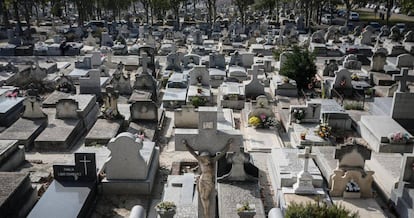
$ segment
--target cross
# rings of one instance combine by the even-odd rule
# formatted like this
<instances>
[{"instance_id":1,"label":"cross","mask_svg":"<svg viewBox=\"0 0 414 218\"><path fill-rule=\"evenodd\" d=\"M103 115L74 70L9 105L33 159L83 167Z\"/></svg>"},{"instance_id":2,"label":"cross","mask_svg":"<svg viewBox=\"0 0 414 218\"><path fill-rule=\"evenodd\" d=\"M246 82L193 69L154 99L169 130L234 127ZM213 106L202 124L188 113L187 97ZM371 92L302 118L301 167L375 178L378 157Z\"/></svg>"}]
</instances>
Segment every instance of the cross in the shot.
<instances>
[{"instance_id":1,"label":"cross","mask_svg":"<svg viewBox=\"0 0 414 218\"><path fill-rule=\"evenodd\" d=\"M395 81L399 81L398 91L401 92L406 92L408 90L407 83L408 82L413 82L414 80L414 76L412 75L408 75L409 68L402 68L401 70L401 74L397 75L393 75L392 79Z\"/></svg>"},{"instance_id":2,"label":"cross","mask_svg":"<svg viewBox=\"0 0 414 218\"><path fill-rule=\"evenodd\" d=\"M312 159L316 157L316 155L310 153L311 151L310 152L310 147L306 147L305 149L305 153L298 154L298 158L304 158L304 170L302 171L307 172L308 172L309 158L313 158Z\"/></svg>"},{"instance_id":3,"label":"cross","mask_svg":"<svg viewBox=\"0 0 414 218\"><path fill-rule=\"evenodd\" d=\"M148 61L150 61L150 60L146 53L142 53L144 54L141 54L141 61L140 59L142 67L142 72L147 72Z\"/></svg>"},{"instance_id":4,"label":"cross","mask_svg":"<svg viewBox=\"0 0 414 218\"><path fill-rule=\"evenodd\" d=\"M79 162L84 164L84 170L86 176L87 174L87 163L90 163L91 161L92 160L87 160L85 155L84 157L83 155L83 159L79 160Z\"/></svg>"},{"instance_id":5,"label":"cross","mask_svg":"<svg viewBox=\"0 0 414 218\"><path fill-rule=\"evenodd\" d=\"M247 71L249 72L247 73L252 74L252 80L255 79L257 79L258 74L259 70L259 66L256 64L255 64L251 67L253 68Z\"/></svg>"}]
</instances>

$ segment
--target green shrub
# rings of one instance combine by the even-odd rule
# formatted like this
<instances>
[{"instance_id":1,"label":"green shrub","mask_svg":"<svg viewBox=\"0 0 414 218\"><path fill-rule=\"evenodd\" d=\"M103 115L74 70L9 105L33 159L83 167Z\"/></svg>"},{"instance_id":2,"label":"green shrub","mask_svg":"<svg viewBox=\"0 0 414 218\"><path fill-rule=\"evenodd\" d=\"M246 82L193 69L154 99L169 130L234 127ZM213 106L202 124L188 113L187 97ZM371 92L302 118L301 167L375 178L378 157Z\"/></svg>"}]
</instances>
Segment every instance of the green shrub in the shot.
<instances>
[{"instance_id":1,"label":"green shrub","mask_svg":"<svg viewBox=\"0 0 414 218\"><path fill-rule=\"evenodd\" d=\"M329 206L324 203L321 204L317 203L309 203L305 205L301 204L293 203L286 208L285 218L349 218L347 217L355 218L359 217L357 213L352 213L341 205L337 206L338 205Z\"/></svg>"},{"instance_id":2,"label":"green shrub","mask_svg":"<svg viewBox=\"0 0 414 218\"><path fill-rule=\"evenodd\" d=\"M345 110L364 110L363 104L359 102L351 102L349 103L344 103L344 106Z\"/></svg>"}]
</instances>

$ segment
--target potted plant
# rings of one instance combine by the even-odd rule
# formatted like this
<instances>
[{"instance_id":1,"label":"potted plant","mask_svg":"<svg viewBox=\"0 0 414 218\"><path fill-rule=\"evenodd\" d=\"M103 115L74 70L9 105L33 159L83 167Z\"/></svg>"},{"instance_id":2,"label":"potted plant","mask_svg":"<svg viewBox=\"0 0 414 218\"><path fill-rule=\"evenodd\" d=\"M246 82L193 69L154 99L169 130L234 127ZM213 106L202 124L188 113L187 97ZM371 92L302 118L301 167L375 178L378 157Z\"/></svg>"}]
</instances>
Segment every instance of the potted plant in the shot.
<instances>
[{"instance_id":1,"label":"potted plant","mask_svg":"<svg viewBox=\"0 0 414 218\"><path fill-rule=\"evenodd\" d=\"M237 214L238 214L240 218L252 218L256 215L256 211L255 206L254 204L250 204L247 202L242 203L244 204L237 204Z\"/></svg>"},{"instance_id":2,"label":"potted plant","mask_svg":"<svg viewBox=\"0 0 414 218\"><path fill-rule=\"evenodd\" d=\"M163 201L159 203L155 206L155 208L158 214L161 218L173 218L176 212L176 206L174 202L167 201Z\"/></svg>"}]
</instances>

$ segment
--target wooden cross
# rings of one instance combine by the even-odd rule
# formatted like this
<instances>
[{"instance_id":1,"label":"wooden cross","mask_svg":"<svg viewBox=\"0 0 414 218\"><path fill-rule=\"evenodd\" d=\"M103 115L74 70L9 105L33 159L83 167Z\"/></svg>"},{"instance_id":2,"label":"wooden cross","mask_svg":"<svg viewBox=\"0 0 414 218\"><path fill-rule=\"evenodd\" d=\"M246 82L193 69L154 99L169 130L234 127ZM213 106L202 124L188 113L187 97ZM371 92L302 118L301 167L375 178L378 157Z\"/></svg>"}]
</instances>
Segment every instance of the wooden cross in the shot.
<instances>
[{"instance_id":1,"label":"wooden cross","mask_svg":"<svg viewBox=\"0 0 414 218\"><path fill-rule=\"evenodd\" d=\"M412 75L408 75L409 68L402 68L401 70L401 74L397 75L393 75L392 79L395 81L399 81L398 91L400 92L404 92L408 91L407 81L408 82L413 82L414 80L414 76Z\"/></svg>"},{"instance_id":2,"label":"wooden cross","mask_svg":"<svg viewBox=\"0 0 414 218\"><path fill-rule=\"evenodd\" d=\"M312 159L316 157L316 155L310 153L310 148L308 147L305 148L305 153L302 153L298 154L298 158L304 158L304 167L303 171L306 172L308 172L309 158L313 158Z\"/></svg>"}]
</instances>

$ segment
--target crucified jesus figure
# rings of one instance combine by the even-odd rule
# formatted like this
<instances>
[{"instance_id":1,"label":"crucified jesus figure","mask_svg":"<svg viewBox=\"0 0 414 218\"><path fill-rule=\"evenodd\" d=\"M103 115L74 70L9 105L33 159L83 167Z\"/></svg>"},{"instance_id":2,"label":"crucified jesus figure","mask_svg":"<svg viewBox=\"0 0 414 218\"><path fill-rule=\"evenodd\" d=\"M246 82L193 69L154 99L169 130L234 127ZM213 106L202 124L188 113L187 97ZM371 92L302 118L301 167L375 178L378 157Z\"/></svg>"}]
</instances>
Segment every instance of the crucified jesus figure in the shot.
<instances>
[{"instance_id":1,"label":"crucified jesus figure","mask_svg":"<svg viewBox=\"0 0 414 218\"><path fill-rule=\"evenodd\" d=\"M197 183L197 187L203 208L204 214L204 218L211 218L210 211L210 196L212 192L215 188L215 177L214 173L215 171L214 166L215 168L215 162L225 155L229 149L230 145L233 141L233 139L229 139L223 151L219 154L215 156L211 156L209 152L200 152L197 154L194 149L193 149L184 138L183 143L191 154L197 159L199 166L201 170L201 175Z\"/></svg>"}]
</instances>

